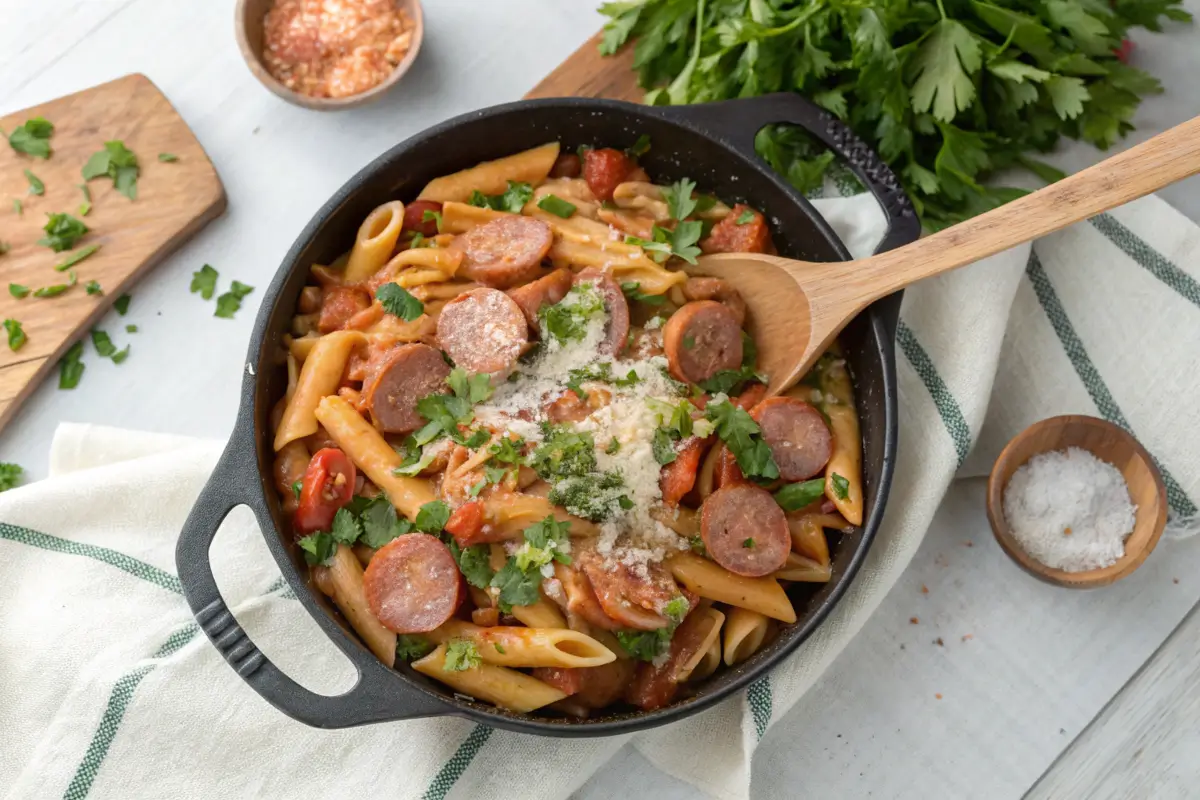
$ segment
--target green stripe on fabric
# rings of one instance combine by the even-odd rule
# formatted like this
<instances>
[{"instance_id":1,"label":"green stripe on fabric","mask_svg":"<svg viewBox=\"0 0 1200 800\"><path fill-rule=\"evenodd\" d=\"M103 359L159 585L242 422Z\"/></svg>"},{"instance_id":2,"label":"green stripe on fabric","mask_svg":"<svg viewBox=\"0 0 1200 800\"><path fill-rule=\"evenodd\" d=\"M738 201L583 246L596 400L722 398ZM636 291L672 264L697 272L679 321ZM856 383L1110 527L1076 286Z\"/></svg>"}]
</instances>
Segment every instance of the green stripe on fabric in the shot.
<instances>
[{"instance_id":1,"label":"green stripe on fabric","mask_svg":"<svg viewBox=\"0 0 1200 800\"><path fill-rule=\"evenodd\" d=\"M1087 352L1072 324L1036 253L1031 253L1026 271L1039 301L1076 372L1091 397L1102 417L1128 431L1131 435L1135 434ZM1163 464L1155 457L1167 490L1168 503L1174 513L1182 517L1191 517L1197 513L1197 508Z\"/></svg>"},{"instance_id":2,"label":"green stripe on fabric","mask_svg":"<svg viewBox=\"0 0 1200 800\"><path fill-rule=\"evenodd\" d=\"M1090 219L1091 224L1114 244L1159 280L1195 305L1200 307L1200 282L1185 272L1153 248L1109 214L1100 214Z\"/></svg>"},{"instance_id":3,"label":"green stripe on fabric","mask_svg":"<svg viewBox=\"0 0 1200 800\"><path fill-rule=\"evenodd\" d=\"M421 800L443 800L452 787L465 771L493 732L492 728L477 724L454 754L440 769L423 795Z\"/></svg>"},{"instance_id":4,"label":"green stripe on fabric","mask_svg":"<svg viewBox=\"0 0 1200 800\"><path fill-rule=\"evenodd\" d=\"M182 595L182 587L177 577L145 562L111 549L76 542L0 522L0 538L51 551L86 557L102 562L174 593Z\"/></svg>"},{"instance_id":5,"label":"green stripe on fabric","mask_svg":"<svg viewBox=\"0 0 1200 800\"><path fill-rule=\"evenodd\" d=\"M761 740L769 724L772 712L773 698L769 676L765 676L753 682L747 689L747 698L752 714L758 739Z\"/></svg>"},{"instance_id":6,"label":"green stripe on fabric","mask_svg":"<svg viewBox=\"0 0 1200 800\"><path fill-rule=\"evenodd\" d=\"M137 667L124 675L114 685L99 725L70 783L63 796L64 800L82 800L87 797L115 737L136 689L144 677L156 667L158 663L148 663ZM190 624L172 634L153 656L152 659L163 659L175 653L194 638L200 630L196 624Z\"/></svg>"},{"instance_id":7,"label":"green stripe on fabric","mask_svg":"<svg viewBox=\"0 0 1200 800\"><path fill-rule=\"evenodd\" d=\"M968 454L972 443L971 433L958 403L937 371L934 364L909 327L901 319L897 331L897 341L908 360L921 379L931 397L956 450L958 467L962 465Z\"/></svg>"}]
</instances>

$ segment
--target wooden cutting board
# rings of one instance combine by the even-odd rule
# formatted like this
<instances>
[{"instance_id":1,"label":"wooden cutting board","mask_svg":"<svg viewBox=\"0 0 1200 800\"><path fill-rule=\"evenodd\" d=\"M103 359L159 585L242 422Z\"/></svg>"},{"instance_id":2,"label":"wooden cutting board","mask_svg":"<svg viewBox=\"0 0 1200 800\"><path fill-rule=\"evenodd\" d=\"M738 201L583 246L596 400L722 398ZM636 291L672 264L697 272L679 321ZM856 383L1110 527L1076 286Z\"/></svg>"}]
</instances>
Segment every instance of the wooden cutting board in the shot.
<instances>
[{"instance_id":1,"label":"wooden cutting board","mask_svg":"<svg viewBox=\"0 0 1200 800\"><path fill-rule=\"evenodd\" d=\"M637 74L632 68L634 48L628 45L613 57L600 56L598 48L603 32L599 32L578 49L526 95L526 99L573 96L598 97L636 102L641 101L645 91L637 86Z\"/></svg>"},{"instance_id":2,"label":"wooden cutting board","mask_svg":"<svg viewBox=\"0 0 1200 800\"><path fill-rule=\"evenodd\" d=\"M135 74L0 118L0 128L8 134L31 117L42 116L55 125L51 158L45 160L18 153L0 138L0 240L11 247L0 259L0 318L19 320L29 340L16 352L11 351L0 329L0 429L10 421L18 407L77 338L86 334L120 296L143 274L225 209L226 201L221 181L199 142L168 100L145 75ZM88 182L93 210L81 220L92 230L75 248L99 243L100 250L74 267L78 284L57 297L15 299L8 290L10 282L34 289L67 282L67 273L53 270L67 255L36 244L50 212L65 212L77 217L83 198L81 169L90 157L112 139L121 140L137 155L141 169L135 202L116 192L107 177ZM31 195L24 169L30 169L45 185L45 195ZM87 295L85 285L98 280L104 295ZM176 163L160 163L160 152L179 156ZM17 214L12 200L20 199L24 212Z\"/></svg>"}]
</instances>

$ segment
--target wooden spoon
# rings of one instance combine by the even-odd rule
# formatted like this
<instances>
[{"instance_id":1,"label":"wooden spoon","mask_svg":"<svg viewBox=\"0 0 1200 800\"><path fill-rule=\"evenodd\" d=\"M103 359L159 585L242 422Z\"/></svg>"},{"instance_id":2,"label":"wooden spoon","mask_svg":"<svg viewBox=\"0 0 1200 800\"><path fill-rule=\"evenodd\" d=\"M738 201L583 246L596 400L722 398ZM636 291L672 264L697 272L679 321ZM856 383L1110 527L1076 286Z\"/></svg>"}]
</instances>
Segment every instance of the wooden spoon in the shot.
<instances>
[{"instance_id":1,"label":"wooden spoon","mask_svg":"<svg viewBox=\"0 0 1200 800\"><path fill-rule=\"evenodd\" d=\"M687 273L723 278L740 292L750 310L751 332L758 346L758 366L769 375L769 393L778 393L798 381L850 320L872 302L920 280L970 264L1014 246L1032 240L1138 198L1200 172L1200 117L1196 117L1128 150L1033 193L896 250L848 262L813 263L762 254L729 253L702 257Z\"/></svg>"}]
</instances>

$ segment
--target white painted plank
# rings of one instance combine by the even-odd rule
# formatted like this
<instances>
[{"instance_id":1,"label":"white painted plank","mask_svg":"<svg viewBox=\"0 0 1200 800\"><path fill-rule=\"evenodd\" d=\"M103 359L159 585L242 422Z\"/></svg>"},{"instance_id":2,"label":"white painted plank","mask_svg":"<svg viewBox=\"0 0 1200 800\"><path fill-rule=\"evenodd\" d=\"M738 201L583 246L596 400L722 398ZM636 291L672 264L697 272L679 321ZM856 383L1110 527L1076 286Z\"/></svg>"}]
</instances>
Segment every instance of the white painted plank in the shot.
<instances>
[{"instance_id":1,"label":"white painted plank","mask_svg":"<svg viewBox=\"0 0 1200 800\"><path fill-rule=\"evenodd\" d=\"M1088 798L1092 800L1122 800L1126 798L1193 798L1200 795L1200 662L1200 608L1199 604L1148 662L1051 767L1026 796L1027 800L1055 800L1059 798Z\"/></svg>"}]
</instances>

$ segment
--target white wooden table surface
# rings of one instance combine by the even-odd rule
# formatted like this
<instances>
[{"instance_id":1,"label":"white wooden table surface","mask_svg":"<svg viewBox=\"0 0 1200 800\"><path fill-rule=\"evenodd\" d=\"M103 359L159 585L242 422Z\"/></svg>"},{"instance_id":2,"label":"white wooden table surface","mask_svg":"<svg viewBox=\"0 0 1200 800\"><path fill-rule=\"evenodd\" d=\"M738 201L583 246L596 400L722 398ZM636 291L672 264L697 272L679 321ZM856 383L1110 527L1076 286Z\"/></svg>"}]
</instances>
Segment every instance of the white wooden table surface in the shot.
<instances>
[{"instance_id":1,"label":"white wooden table surface","mask_svg":"<svg viewBox=\"0 0 1200 800\"><path fill-rule=\"evenodd\" d=\"M1110 589L1079 594L1043 587L1016 570L993 542L984 517L982 481L970 479L953 488L914 562L867 625L796 708L767 734L755 758L753 796L971 798L1200 797L1200 579L1200 539L1164 543L1138 574ZM59 420L78 421L225 439L233 424L245 351L260 294L252 294L235 320L214 319L209 304L188 293L191 272L210 262L223 275L264 289L293 238L327 197L360 167L403 138L454 114L517 98L598 28L593 0L429 0L425 49L402 86L375 107L322 115L289 106L263 90L245 68L233 39L233 3L204 0L0 0L0 112L5 113L136 71L146 73L171 99L207 149L230 193L229 212L135 287L127 323L137 323L130 360L119 366L90 357L80 389L68 393L47 382L0 437L0 460L23 463L32 479L45 476L49 440ZM1135 62L1163 79L1168 93L1144 103L1128 145L1200 112L1200 53L1195 29L1177 29L1169 36L1140 35ZM695 796L691 788L665 776L627 748L578 791L578 798ZM1191 218L1200 220L1200 193L1195 180L1161 194ZM1076 170L1100 155L1078 146L1060 155L1059 164ZM0 213L0 239L9 220ZM1186 0L1196 14L1200 0Z\"/></svg>"}]
</instances>

